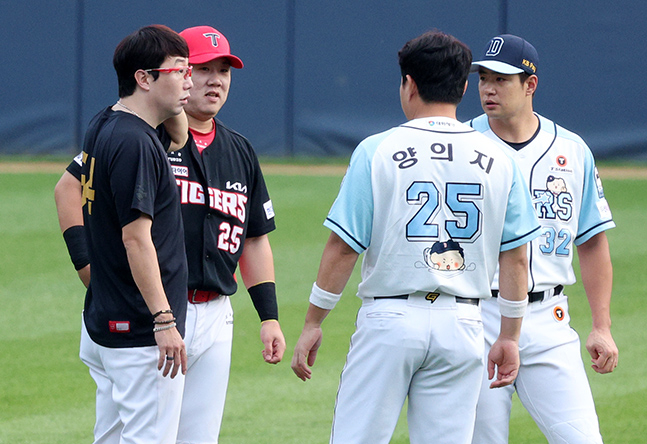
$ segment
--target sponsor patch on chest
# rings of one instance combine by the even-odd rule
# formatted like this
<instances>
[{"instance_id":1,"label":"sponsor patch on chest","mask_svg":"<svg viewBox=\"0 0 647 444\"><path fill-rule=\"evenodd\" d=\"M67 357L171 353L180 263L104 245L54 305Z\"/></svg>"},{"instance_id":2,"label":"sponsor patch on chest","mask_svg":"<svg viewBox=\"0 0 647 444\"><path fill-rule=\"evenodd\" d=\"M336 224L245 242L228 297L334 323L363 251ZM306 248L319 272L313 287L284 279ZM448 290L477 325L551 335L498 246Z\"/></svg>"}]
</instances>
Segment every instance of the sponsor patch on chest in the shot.
<instances>
[{"instance_id":1,"label":"sponsor patch on chest","mask_svg":"<svg viewBox=\"0 0 647 444\"><path fill-rule=\"evenodd\" d=\"M185 177L189 177L189 171L188 167L184 166L181 166L171 165L172 170L174 175L176 176Z\"/></svg>"},{"instance_id":2,"label":"sponsor patch on chest","mask_svg":"<svg viewBox=\"0 0 647 444\"><path fill-rule=\"evenodd\" d=\"M570 165L566 156L559 154L555 159L555 164L550 166L550 172L553 174L573 174L573 169L567 165Z\"/></svg>"}]
</instances>

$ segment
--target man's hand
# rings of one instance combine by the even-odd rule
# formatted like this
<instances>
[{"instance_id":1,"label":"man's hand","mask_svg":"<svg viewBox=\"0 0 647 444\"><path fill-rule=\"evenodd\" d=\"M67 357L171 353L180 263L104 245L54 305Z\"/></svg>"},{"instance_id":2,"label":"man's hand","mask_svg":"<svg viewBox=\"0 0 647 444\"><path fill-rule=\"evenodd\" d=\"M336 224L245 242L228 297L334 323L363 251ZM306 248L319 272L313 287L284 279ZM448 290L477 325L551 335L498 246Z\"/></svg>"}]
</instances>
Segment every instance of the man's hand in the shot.
<instances>
[{"instance_id":1,"label":"man's hand","mask_svg":"<svg viewBox=\"0 0 647 444\"><path fill-rule=\"evenodd\" d=\"M488 379L492 380L495 375L495 366L496 368L496 379L490 384L490 388L500 388L512 384L517 376L520 363L518 345L518 341L499 337L490 350L488 357Z\"/></svg>"},{"instance_id":2,"label":"man's hand","mask_svg":"<svg viewBox=\"0 0 647 444\"><path fill-rule=\"evenodd\" d=\"M286 342L278 321L274 320L267 320L262 323L261 327L260 336L261 340L265 347L262 353L265 362L272 364L277 364L282 360L286 347Z\"/></svg>"},{"instance_id":3,"label":"man's hand","mask_svg":"<svg viewBox=\"0 0 647 444\"><path fill-rule=\"evenodd\" d=\"M181 367L182 374L185 375L187 370L187 357L185 345L183 339L175 327L170 329L161 331L155 333L155 339L160 351L160 355L158 361L158 370L163 370L163 376L166 377L170 373L170 377L174 379Z\"/></svg>"},{"instance_id":4,"label":"man's hand","mask_svg":"<svg viewBox=\"0 0 647 444\"><path fill-rule=\"evenodd\" d=\"M291 367L297 377L304 381L311 378L312 372L311 368L314 364L316 359L318 349L322 341L322 330L320 324L314 325L306 323L295 347Z\"/></svg>"},{"instance_id":5,"label":"man's hand","mask_svg":"<svg viewBox=\"0 0 647 444\"><path fill-rule=\"evenodd\" d=\"M592 368L598 373L603 374L612 372L618 364L618 358L619 352L611 334L610 329L593 329L588 337L586 344L586 348L592 357Z\"/></svg>"}]
</instances>

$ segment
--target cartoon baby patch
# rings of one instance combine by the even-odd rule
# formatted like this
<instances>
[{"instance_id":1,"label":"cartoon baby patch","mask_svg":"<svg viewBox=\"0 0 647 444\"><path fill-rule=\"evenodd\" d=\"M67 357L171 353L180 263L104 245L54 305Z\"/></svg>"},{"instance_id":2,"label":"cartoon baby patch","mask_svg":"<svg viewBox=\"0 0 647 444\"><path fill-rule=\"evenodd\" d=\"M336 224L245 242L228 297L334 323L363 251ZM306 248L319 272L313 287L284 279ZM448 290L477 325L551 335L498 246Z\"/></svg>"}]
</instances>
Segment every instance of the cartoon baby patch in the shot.
<instances>
[{"instance_id":1,"label":"cartoon baby patch","mask_svg":"<svg viewBox=\"0 0 647 444\"><path fill-rule=\"evenodd\" d=\"M436 242L430 247L423 249L423 255L424 261L418 261L414 264L416 268L424 268L433 273L441 273L444 278L452 278L466 271L471 271L476 269L475 263L466 263L463 249L458 242L449 239L448 241Z\"/></svg>"},{"instance_id":2,"label":"cartoon baby patch","mask_svg":"<svg viewBox=\"0 0 647 444\"><path fill-rule=\"evenodd\" d=\"M452 240L442 242L436 242L430 248L426 248L423 253L424 259L428 267L437 270L450 271L463 270L465 267L464 251L460 244Z\"/></svg>"},{"instance_id":3,"label":"cartoon baby patch","mask_svg":"<svg viewBox=\"0 0 647 444\"><path fill-rule=\"evenodd\" d=\"M546 180L546 185L545 189L533 189L533 201L537 214L540 219L554 219L557 217L562 220L569 220L572 214L572 197L567 188L566 182L563 178L549 175Z\"/></svg>"}]
</instances>

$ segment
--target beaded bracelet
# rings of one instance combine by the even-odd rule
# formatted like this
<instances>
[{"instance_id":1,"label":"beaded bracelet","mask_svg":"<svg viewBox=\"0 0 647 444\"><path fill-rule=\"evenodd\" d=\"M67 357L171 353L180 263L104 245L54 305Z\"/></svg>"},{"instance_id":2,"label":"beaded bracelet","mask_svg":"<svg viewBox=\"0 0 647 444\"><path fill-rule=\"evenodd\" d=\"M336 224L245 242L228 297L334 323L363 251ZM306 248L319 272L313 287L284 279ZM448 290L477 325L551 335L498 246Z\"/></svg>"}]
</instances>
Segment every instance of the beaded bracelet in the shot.
<instances>
[{"instance_id":1,"label":"beaded bracelet","mask_svg":"<svg viewBox=\"0 0 647 444\"><path fill-rule=\"evenodd\" d=\"M176 323L174 322L170 324L162 327L157 327L153 328L153 331L154 333L162 331L171 329L175 327L176 327Z\"/></svg>"},{"instance_id":2,"label":"beaded bracelet","mask_svg":"<svg viewBox=\"0 0 647 444\"><path fill-rule=\"evenodd\" d=\"M175 318L170 319L165 321L160 321L154 320L153 323L156 324L169 324L174 322L178 319Z\"/></svg>"}]
</instances>

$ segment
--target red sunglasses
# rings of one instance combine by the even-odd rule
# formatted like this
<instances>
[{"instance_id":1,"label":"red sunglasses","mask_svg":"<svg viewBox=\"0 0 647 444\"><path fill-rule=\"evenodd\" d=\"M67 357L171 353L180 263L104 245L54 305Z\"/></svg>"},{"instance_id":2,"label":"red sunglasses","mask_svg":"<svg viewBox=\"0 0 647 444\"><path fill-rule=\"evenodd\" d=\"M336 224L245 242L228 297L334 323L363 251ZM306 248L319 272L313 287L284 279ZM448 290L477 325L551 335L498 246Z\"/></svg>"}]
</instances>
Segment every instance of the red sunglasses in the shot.
<instances>
[{"instance_id":1,"label":"red sunglasses","mask_svg":"<svg viewBox=\"0 0 647 444\"><path fill-rule=\"evenodd\" d=\"M178 72L186 79L192 76L192 66L177 66L179 67L165 68L160 68L146 69L143 71L150 72L152 71L169 73L174 72Z\"/></svg>"}]
</instances>

